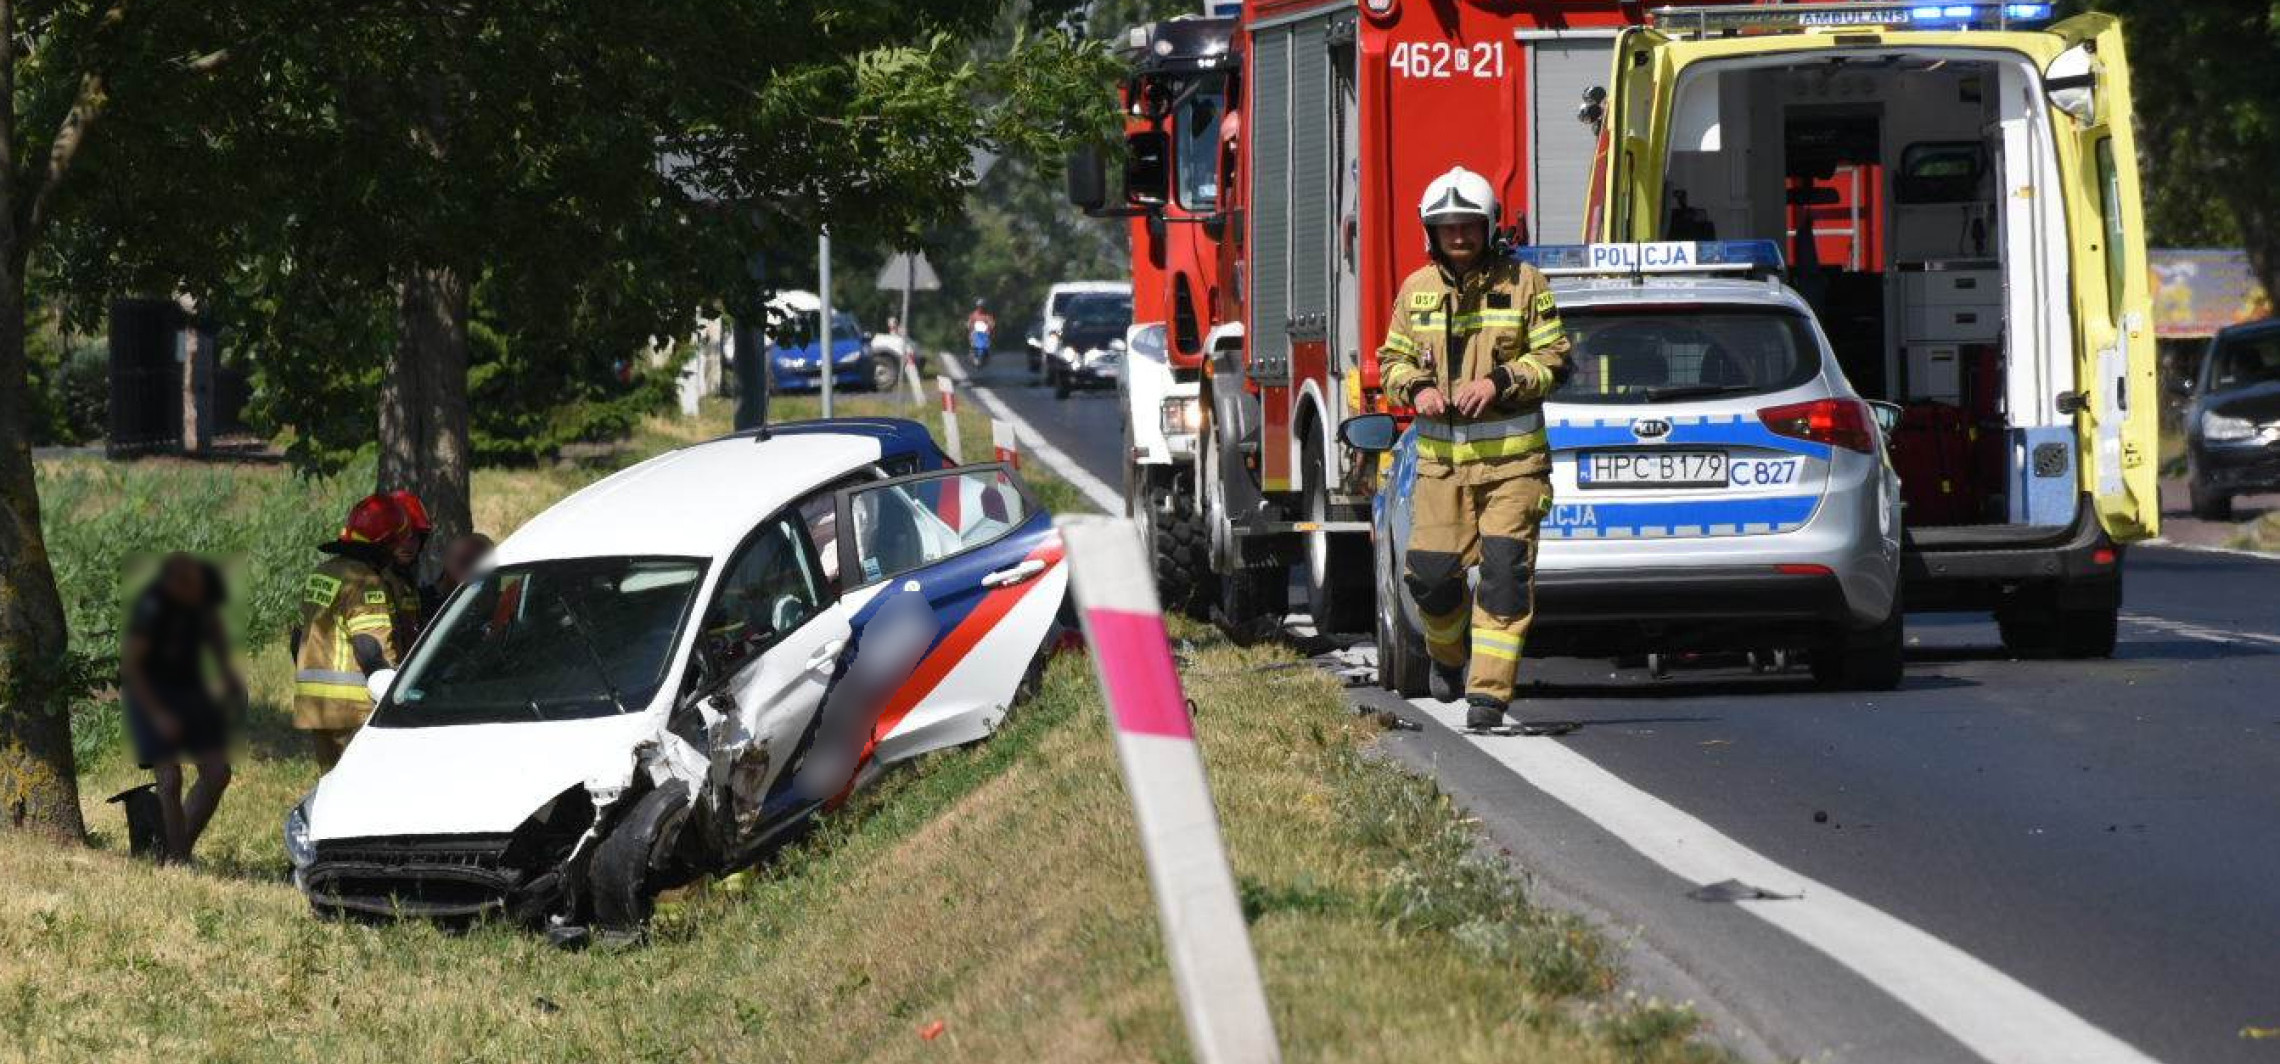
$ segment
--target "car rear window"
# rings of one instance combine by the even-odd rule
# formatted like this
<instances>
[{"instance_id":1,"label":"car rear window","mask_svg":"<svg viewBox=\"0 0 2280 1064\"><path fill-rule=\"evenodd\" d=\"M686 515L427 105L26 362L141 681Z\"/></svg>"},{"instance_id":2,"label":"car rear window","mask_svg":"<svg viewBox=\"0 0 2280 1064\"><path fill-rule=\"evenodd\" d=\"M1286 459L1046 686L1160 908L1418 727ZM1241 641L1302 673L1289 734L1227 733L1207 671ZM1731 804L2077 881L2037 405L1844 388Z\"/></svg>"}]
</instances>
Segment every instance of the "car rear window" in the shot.
<instances>
[{"instance_id":1,"label":"car rear window","mask_svg":"<svg viewBox=\"0 0 2280 1064\"><path fill-rule=\"evenodd\" d=\"M1769 393L1796 387L1813 379L1820 370L1820 354L1808 321L1800 315L1779 309L1675 307L1643 309L1569 309L1565 314L1573 373L1552 400L1571 403L1624 404Z\"/></svg>"}]
</instances>

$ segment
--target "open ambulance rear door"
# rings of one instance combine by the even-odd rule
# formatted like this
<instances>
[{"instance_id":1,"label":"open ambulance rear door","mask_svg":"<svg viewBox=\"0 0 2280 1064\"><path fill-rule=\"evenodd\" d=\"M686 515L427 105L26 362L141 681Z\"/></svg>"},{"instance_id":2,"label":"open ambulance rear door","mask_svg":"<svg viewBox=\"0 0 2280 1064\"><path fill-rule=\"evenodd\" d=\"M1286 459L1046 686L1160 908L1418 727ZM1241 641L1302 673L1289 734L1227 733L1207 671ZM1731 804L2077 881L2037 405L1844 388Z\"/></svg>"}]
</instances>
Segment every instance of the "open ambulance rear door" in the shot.
<instances>
[{"instance_id":1,"label":"open ambulance rear door","mask_svg":"<svg viewBox=\"0 0 2280 1064\"><path fill-rule=\"evenodd\" d=\"M2118 543L2154 537L2159 527L2156 361L2129 76L2119 21L2107 15L2084 15L2041 28L1914 24L1916 8L1868 3L1843 12L1848 25L1815 24L1826 5L1762 5L1658 11L1669 24L1627 29L1618 40L1607 94L1602 158L1594 176L1592 230L1600 242L1664 241L1666 178L1673 132L1674 94L1684 73L1697 64L1797 54L1800 58L1845 51L1879 54L1987 50L2023 58L2039 72L2043 100L2033 108L2048 117L2058 188L2031 179L2008 183L2000 194L2024 206L2055 194L2064 203L2064 227L2066 279L2048 295L2071 323L2074 380L2052 398L2060 416L2072 415L2079 444L2082 489L2092 496L2099 524ZM1720 18L1780 24L1732 34L1687 30ZM1980 15L1999 11L2004 4L1974 3L1937 9L1971 8ZM1725 236L1780 237L1775 233L1740 233Z\"/></svg>"}]
</instances>

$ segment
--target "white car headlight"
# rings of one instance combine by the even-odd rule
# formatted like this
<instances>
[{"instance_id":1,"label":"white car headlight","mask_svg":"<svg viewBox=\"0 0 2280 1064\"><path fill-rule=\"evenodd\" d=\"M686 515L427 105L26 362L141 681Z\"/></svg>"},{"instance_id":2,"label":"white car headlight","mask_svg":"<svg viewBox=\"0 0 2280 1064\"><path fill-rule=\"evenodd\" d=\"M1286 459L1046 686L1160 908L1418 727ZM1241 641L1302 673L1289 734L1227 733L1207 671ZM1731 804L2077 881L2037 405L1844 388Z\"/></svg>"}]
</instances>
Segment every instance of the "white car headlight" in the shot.
<instances>
[{"instance_id":1,"label":"white car headlight","mask_svg":"<svg viewBox=\"0 0 2280 1064\"><path fill-rule=\"evenodd\" d=\"M306 868L313 860L315 850L307 810L313 792L295 805L285 818L283 830L284 847L290 863L294 869Z\"/></svg>"},{"instance_id":2,"label":"white car headlight","mask_svg":"<svg viewBox=\"0 0 2280 1064\"><path fill-rule=\"evenodd\" d=\"M2213 412L2204 412L2201 419L2201 427L2204 440L2216 442L2241 441L2255 438L2259 431L2254 423L2245 419L2226 416Z\"/></svg>"}]
</instances>

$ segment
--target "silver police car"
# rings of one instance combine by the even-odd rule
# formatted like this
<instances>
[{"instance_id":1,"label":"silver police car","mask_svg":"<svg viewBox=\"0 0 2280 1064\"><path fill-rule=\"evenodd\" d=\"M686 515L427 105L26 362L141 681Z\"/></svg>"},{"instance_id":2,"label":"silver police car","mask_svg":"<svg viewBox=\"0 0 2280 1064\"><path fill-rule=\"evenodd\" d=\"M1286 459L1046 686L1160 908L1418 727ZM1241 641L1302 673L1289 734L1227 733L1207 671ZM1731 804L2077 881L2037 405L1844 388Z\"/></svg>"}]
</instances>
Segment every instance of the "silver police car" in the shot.
<instances>
[{"instance_id":1,"label":"silver police car","mask_svg":"<svg viewBox=\"0 0 2280 1064\"><path fill-rule=\"evenodd\" d=\"M1896 408L1872 406L1856 395L1805 300L1780 281L1780 251L1768 241L1522 249L1549 276L1573 345L1570 378L1545 406L1553 457L1554 506L1542 524L1536 583L1537 616L1526 647L1531 655L1628 656L1733 651L1780 657L1801 650L1820 684L1842 689L1890 690L1902 680L1901 493L1883 439ZM1415 436L1383 414L1350 419L1341 431L1348 445L1364 451L1392 450L1374 506L1380 683L1409 697L1425 693L1427 664L1416 608L1400 578L1411 524L1407 500L1416 474Z\"/></svg>"}]
</instances>

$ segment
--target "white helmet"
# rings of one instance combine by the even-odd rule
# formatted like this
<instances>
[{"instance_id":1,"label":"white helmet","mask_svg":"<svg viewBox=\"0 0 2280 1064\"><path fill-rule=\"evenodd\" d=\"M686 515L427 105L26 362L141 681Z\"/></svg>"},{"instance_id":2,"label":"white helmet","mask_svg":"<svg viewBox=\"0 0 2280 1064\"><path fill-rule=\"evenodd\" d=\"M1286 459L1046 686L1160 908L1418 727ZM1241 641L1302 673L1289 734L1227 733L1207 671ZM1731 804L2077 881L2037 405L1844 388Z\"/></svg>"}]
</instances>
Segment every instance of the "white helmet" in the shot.
<instances>
[{"instance_id":1,"label":"white helmet","mask_svg":"<svg viewBox=\"0 0 2280 1064\"><path fill-rule=\"evenodd\" d=\"M1477 218L1494 227L1499 215L1499 207L1494 189L1485 177L1457 165L1427 185L1419 206L1419 217L1428 226L1468 218Z\"/></svg>"}]
</instances>

